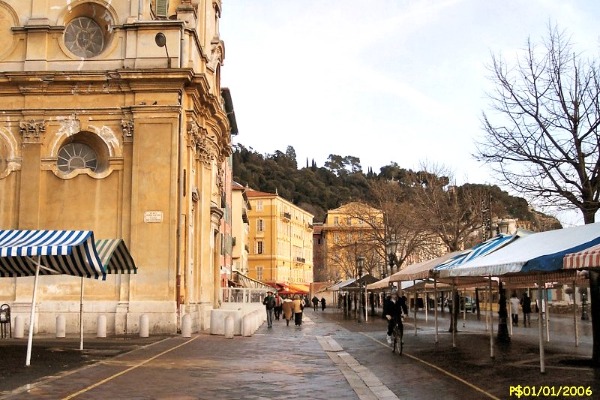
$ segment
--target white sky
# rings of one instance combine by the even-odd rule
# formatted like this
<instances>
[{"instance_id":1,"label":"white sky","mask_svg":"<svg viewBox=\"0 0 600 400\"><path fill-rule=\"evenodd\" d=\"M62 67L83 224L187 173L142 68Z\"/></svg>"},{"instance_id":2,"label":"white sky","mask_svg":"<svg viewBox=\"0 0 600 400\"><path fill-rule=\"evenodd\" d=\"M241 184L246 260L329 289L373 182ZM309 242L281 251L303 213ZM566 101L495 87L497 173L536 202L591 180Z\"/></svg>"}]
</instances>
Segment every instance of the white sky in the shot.
<instances>
[{"instance_id":1,"label":"white sky","mask_svg":"<svg viewBox=\"0 0 600 400\"><path fill-rule=\"evenodd\" d=\"M321 167L331 154L359 157L364 172L370 167L377 173L382 166L397 162L400 167L418 169L423 162L445 166L453 171L460 185L465 182L497 184L488 168L474 161L475 139L481 135L481 112L489 110L485 91L490 88L487 68L493 52L510 59L526 46L527 37L538 43L545 37L550 22L571 35L576 48L596 58L600 42L600 2L596 0L372 0L224 0L219 34L225 43L225 61L222 71L222 85L231 91L239 132L234 141L263 154L294 147L300 168L313 160ZM577 217L559 217L564 224L578 224Z\"/></svg>"}]
</instances>

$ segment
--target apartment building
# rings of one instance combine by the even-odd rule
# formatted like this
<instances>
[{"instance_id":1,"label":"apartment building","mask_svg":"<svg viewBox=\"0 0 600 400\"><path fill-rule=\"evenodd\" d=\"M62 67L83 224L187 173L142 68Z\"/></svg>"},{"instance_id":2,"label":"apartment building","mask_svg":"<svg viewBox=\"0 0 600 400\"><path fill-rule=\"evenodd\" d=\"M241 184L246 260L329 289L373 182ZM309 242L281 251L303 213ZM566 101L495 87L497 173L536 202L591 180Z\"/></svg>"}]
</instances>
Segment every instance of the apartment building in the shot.
<instances>
[{"instance_id":1,"label":"apartment building","mask_svg":"<svg viewBox=\"0 0 600 400\"><path fill-rule=\"evenodd\" d=\"M248 211L249 227L249 235L248 276L259 281L274 285L301 284L306 285L313 281L313 215L307 212L275 194L247 189L246 194L251 207Z\"/></svg>"}]
</instances>

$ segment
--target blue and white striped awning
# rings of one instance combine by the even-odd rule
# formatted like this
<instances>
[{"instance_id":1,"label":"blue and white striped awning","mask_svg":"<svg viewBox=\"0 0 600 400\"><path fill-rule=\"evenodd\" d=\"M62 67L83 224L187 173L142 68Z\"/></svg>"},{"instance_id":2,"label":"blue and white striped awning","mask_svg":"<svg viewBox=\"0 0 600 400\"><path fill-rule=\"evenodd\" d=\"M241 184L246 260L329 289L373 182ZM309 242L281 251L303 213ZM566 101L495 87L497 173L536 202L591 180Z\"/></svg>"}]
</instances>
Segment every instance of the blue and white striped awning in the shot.
<instances>
[{"instance_id":1,"label":"blue and white striped awning","mask_svg":"<svg viewBox=\"0 0 600 400\"><path fill-rule=\"evenodd\" d=\"M37 264L40 265L39 274L63 274L91 278L100 278L105 279L106 273L95 247L93 231L39 230L0 230L0 277L16 277L35 276Z\"/></svg>"},{"instance_id":2,"label":"blue and white striped awning","mask_svg":"<svg viewBox=\"0 0 600 400\"><path fill-rule=\"evenodd\" d=\"M445 277L448 275L444 271L449 270L464 264L474 259L491 253L501 248L517 238L525 235L522 232L514 235L500 234L488 240L478 244L466 251L439 265L434 268L434 272L439 272L441 277Z\"/></svg>"},{"instance_id":3,"label":"blue and white striped awning","mask_svg":"<svg viewBox=\"0 0 600 400\"><path fill-rule=\"evenodd\" d=\"M528 274L545 273L559 270L563 268L563 259L566 254L582 250L600 243L600 223L585 225L542 232L532 233L509 244L487 255L482 256L440 273L446 272L450 277L481 276L497 276L509 274Z\"/></svg>"},{"instance_id":4,"label":"blue and white striped awning","mask_svg":"<svg viewBox=\"0 0 600 400\"><path fill-rule=\"evenodd\" d=\"M98 254L102 261L103 266L108 274L125 273L137 273L137 268L132 257L127 248L124 241L121 239L98 239L95 243Z\"/></svg>"}]
</instances>

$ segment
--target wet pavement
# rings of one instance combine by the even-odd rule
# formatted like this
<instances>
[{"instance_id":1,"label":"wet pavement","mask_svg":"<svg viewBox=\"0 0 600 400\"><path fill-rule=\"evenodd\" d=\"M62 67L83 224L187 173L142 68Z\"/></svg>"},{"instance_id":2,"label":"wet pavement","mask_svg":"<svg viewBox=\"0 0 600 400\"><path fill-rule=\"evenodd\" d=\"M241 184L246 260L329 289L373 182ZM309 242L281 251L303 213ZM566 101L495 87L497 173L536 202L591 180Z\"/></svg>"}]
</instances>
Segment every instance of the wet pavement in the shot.
<instances>
[{"instance_id":1,"label":"wet pavement","mask_svg":"<svg viewBox=\"0 0 600 400\"><path fill-rule=\"evenodd\" d=\"M0 340L3 367L0 371L0 399L122 399L433 399L490 399L600 398L600 370L589 367L592 348L590 321L578 321L580 331L579 346L575 346L572 315L550 316L550 342L544 342L545 373L541 373L537 321L534 316L531 328L515 327L509 344L499 344L485 332L486 322L469 313L459 321L457 333L454 338L448 331L448 313L440 317L436 336L433 314L418 313L416 335L412 317L405 322L404 355L393 354L385 341L386 322L380 317L369 317L368 321L360 323L335 309L315 312L307 309L302 327L286 326L284 321L275 321L271 330L264 323L252 337L236 337L232 339L201 333L188 338L172 337L85 339L83 352L79 350L79 339L35 338L31 367L25 367L26 339ZM497 332L497 320L492 325Z\"/></svg>"}]
</instances>

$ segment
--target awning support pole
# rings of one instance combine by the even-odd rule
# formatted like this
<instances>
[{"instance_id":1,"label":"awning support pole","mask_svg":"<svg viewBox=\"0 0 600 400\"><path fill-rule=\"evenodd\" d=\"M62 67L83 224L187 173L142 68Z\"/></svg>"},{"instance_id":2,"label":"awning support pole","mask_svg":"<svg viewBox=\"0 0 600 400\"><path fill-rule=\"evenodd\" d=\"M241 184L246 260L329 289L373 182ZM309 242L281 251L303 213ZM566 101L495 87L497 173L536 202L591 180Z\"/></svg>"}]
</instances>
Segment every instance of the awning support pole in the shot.
<instances>
[{"instance_id":1,"label":"awning support pole","mask_svg":"<svg viewBox=\"0 0 600 400\"><path fill-rule=\"evenodd\" d=\"M435 342L437 345L438 341L438 301L437 284L437 280L438 279L434 278L434 307L435 305L434 313L434 317L435 323L434 321L435 327Z\"/></svg>"},{"instance_id":2,"label":"awning support pole","mask_svg":"<svg viewBox=\"0 0 600 400\"><path fill-rule=\"evenodd\" d=\"M576 295L577 291L576 282L577 281L573 280L573 293L574 305L573 310L574 308L573 315L574 320L575 342L575 347L579 347L579 332L577 320L578 311L577 304L577 297Z\"/></svg>"},{"instance_id":3,"label":"awning support pole","mask_svg":"<svg viewBox=\"0 0 600 400\"><path fill-rule=\"evenodd\" d=\"M84 350L83 343L83 303L84 283L84 279L85 278L81 277L81 281L80 300L80 350Z\"/></svg>"},{"instance_id":4,"label":"awning support pole","mask_svg":"<svg viewBox=\"0 0 600 400\"><path fill-rule=\"evenodd\" d=\"M548 294L548 289L544 288L544 301L543 305L545 324L546 322L546 342L550 342L549 318Z\"/></svg>"},{"instance_id":5,"label":"awning support pole","mask_svg":"<svg viewBox=\"0 0 600 400\"><path fill-rule=\"evenodd\" d=\"M543 334L542 304L543 296L543 292L541 275L538 274L538 292L537 290L539 308L537 306L538 316L538 322L539 344L540 366L540 372L545 373L544 345Z\"/></svg>"},{"instance_id":6,"label":"awning support pole","mask_svg":"<svg viewBox=\"0 0 600 400\"><path fill-rule=\"evenodd\" d=\"M414 308L413 312L414 318L414 335L417 336L417 313L418 303L417 305L418 299L418 293L416 289L414 292ZM413 289L415 286L416 282L417 281L413 280Z\"/></svg>"},{"instance_id":7,"label":"awning support pole","mask_svg":"<svg viewBox=\"0 0 600 400\"><path fill-rule=\"evenodd\" d=\"M489 335L490 341L490 356L493 360L494 356L493 331L493 320L492 297L492 279L491 275L487 277L489 278L488 292L489 320L490 322L489 327L490 337ZM486 320L487 322L487 317Z\"/></svg>"},{"instance_id":8,"label":"awning support pole","mask_svg":"<svg viewBox=\"0 0 600 400\"><path fill-rule=\"evenodd\" d=\"M457 316L458 315L457 311L455 314L456 307L459 305L457 305L455 291L456 293L455 283L455 279L452 279L452 306L450 320L451 320L452 340L452 347L455 348L456 346L456 333L457 321L454 320Z\"/></svg>"},{"instance_id":9,"label":"awning support pole","mask_svg":"<svg viewBox=\"0 0 600 400\"><path fill-rule=\"evenodd\" d=\"M34 318L36 299L38 280L40 268L40 256L37 256L36 267L36 271L34 279L34 285L32 298L32 302L30 316L28 343L26 359L26 366L30 366L32 349L32 343L34 324Z\"/></svg>"}]
</instances>

